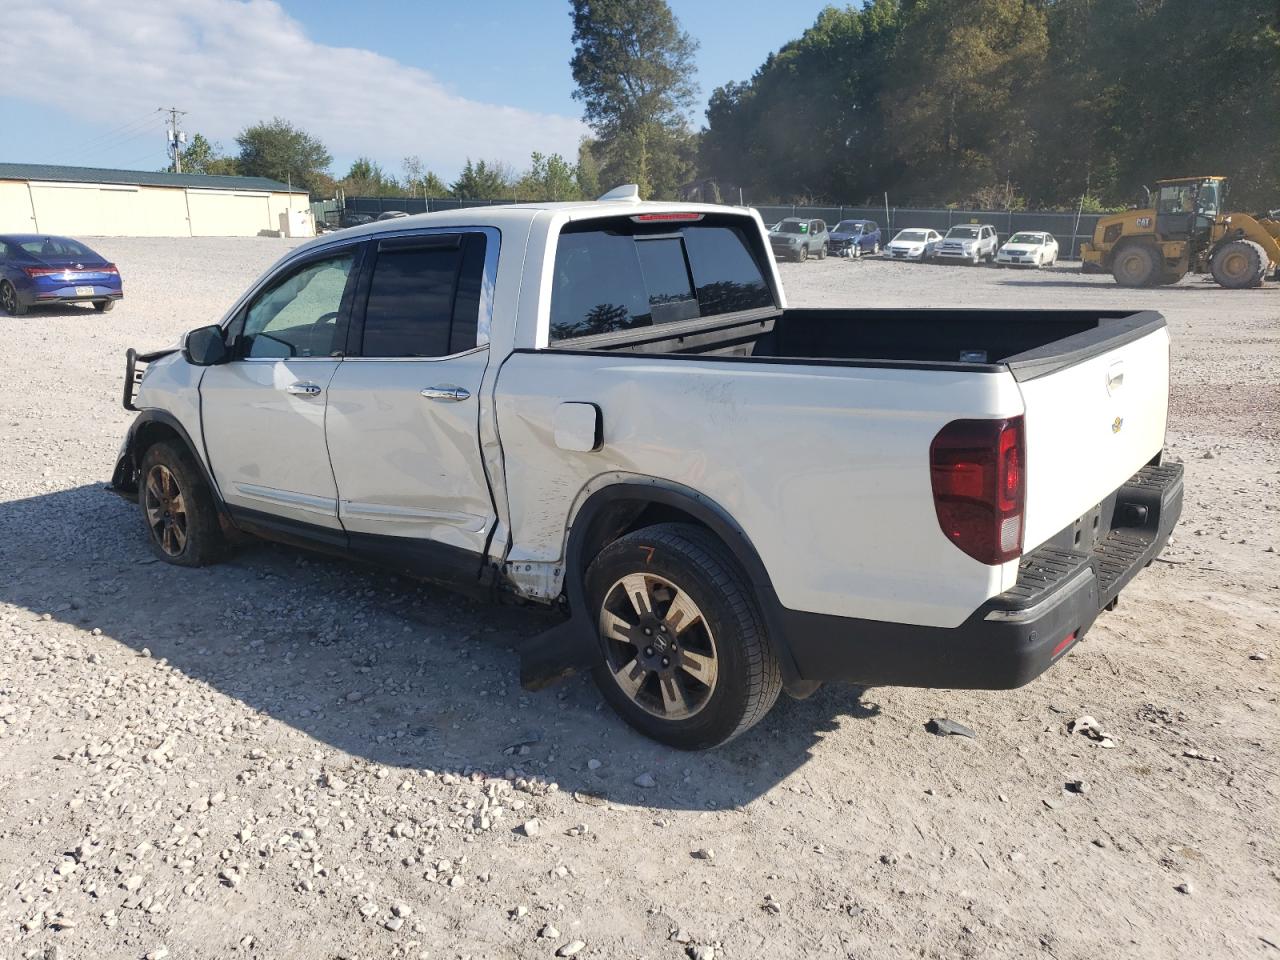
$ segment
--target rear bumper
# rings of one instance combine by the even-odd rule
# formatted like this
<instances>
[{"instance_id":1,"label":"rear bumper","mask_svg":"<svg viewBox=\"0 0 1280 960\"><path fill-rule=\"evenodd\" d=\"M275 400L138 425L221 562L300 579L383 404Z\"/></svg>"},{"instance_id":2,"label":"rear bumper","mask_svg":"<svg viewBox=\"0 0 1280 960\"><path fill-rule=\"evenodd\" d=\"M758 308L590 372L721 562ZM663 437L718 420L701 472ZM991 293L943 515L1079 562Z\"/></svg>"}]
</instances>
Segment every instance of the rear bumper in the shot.
<instances>
[{"instance_id":1,"label":"rear bumper","mask_svg":"<svg viewBox=\"0 0 1280 960\"><path fill-rule=\"evenodd\" d=\"M1016 587L988 601L957 628L934 628L781 610L781 625L800 676L807 681L846 680L865 684L968 689L1007 689L1027 684L1063 656L1088 630L1101 611L1115 600L1123 587L1162 551L1181 513L1183 494L1182 465L1146 466L1117 491L1114 528L1088 552L1045 545L1022 557Z\"/></svg>"}]
</instances>

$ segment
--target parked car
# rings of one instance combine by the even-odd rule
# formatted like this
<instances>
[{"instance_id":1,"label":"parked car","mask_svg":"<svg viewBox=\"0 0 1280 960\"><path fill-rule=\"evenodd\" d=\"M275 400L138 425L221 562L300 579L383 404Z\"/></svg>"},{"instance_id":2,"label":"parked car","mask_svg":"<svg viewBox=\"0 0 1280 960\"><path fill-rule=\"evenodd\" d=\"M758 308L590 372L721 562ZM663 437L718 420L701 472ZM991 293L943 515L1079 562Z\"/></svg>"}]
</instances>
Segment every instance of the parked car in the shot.
<instances>
[{"instance_id":1,"label":"parked car","mask_svg":"<svg viewBox=\"0 0 1280 960\"><path fill-rule=\"evenodd\" d=\"M12 316L25 315L30 307L68 303L91 303L98 312L110 311L123 296L121 277L116 266L79 241L67 237L35 234L10 234L0 236L0 310Z\"/></svg>"},{"instance_id":2,"label":"parked car","mask_svg":"<svg viewBox=\"0 0 1280 960\"><path fill-rule=\"evenodd\" d=\"M228 530L363 558L491 600L510 598L563 614L560 624L521 647L522 679L530 687L587 667L613 708L643 733L679 748L708 748L745 731L766 714L782 689L803 697L824 680L952 688L1010 688L1026 683L1062 657L1163 546L1182 508L1182 466L1161 461L1168 399L1169 340L1164 319L1153 311L789 309L759 216L722 206L616 200L595 203L509 206L439 212L318 238L289 251L215 323L189 332L177 347L127 359L124 403L138 412L116 460L112 485L138 502L141 529L160 560L192 568L226 555Z\"/></svg>"},{"instance_id":3,"label":"parked car","mask_svg":"<svg viewBox=\"0 0 1280 960\"><path fill-rule=\"evenodd\" d=\"M910 228L899 231L885 249L886 254L892 259L911 260L923 262L931 259L942 240L941 235L935 230L923 228Z\"/></svg>"},{"instance_id":4,"label":"parked car","mask_svg":"<svg viewBox=\"0 0 1280 960\"><path fill-rule=\"evenodd\" d=\"M822 219L784 218L768 236L771 248L776 257L801 262L812 256L821 259L825 258L829 236L827 226Z\"/></svg>"},{"instance_id":5,"label":"parked car","mask_svg":"<svg viewBox=\"0 0 1280 960\"><path fill-rule=\"evenodd\" d=\"M998 240L994 226L988 225L965 224L951 227L935 250L933 259L941 261L949 260L966 261L974 265L984 261L993 262L997 254Z\"/></svg>"},{"instance_id":6,"label":"parked car","mask_svg":"<svg viewBox=\"0 0 1280 960\"><path fill-rule=\"evenodd\" d=\"M880 253L881 239L881 232L877 222L869 220L843 220L830 231L830 238L828 242L828 252L835 256L859 257L865 253L874 255Z\"/></svg>"},{"instance_id":7,"label":"parked car","mask_svg":"<svg viewBox=\"0 0 1280 960\"><path fill-rule=\"evenodd\" d=\"M395 210L381 212L375 219L379 221L404 218L409 216L408 212Z\"/></svg>"},{"instance_id":8,"label":"parked car","mask_svg":"<svg viewBox=\"0 0 1280 960\"><path fill-rule=\"evenodd\" d=\"M1052 266L1057 262L1059 246L1053 234L1042 232L1020 232L1015 234L1000 248L996 261L999 266L1012 265L1035 267Z\"/></svg>"},{"instance_id":9,"label":"parked car","mask_svg":"<svg viewBox=\"0 0 1280 960\"><path fill-rule=\"evenodd\" d=\"M370 214L344 210L339 219L339 229L359 226L373 222L375 218Z\"/></svg>"}]
</instances>

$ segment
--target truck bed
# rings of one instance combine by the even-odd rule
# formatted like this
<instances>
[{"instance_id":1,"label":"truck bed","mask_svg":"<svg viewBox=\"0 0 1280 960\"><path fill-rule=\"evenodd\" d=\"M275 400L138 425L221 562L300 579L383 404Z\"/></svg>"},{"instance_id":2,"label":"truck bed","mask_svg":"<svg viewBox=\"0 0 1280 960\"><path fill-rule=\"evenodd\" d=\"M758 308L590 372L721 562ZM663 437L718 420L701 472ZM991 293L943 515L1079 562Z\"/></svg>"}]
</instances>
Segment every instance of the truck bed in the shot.
<instances>
[{"instance_id":1,"label":"truck bed","mask_svg":"<svg viewBox=\"0 0 1280 960\"><path fill-rule=\"evenodd\" d=\"M707 329L670 334L658 327L632 332L613 341L592 344L598 350L695 356L814 361L873 366L897 366L973 370L1007 367L1019 381L1050 373L1128 343L1166 325L1162 316L1154 311L1130 312L1125 311L945 309L927 310L879 309L788 309L765 316L737 320Z\"/></svg>"}]
</instances>

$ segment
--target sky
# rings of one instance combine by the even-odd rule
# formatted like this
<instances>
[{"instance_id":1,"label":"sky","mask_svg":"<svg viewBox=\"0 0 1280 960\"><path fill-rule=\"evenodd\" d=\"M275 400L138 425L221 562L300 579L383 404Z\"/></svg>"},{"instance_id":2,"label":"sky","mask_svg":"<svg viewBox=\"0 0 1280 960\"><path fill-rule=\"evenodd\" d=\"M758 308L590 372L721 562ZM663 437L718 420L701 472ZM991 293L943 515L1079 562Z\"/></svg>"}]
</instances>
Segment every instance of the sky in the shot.
<instances>
[{"instance_id":1,"label":"sky","mask_svg":"<svg viewBox=\"0 0 1280 960\"><path fill-rule=\"evenodd\" d=\"M568 0L488 0L484 3L396 0L4 0L4 40L0 48L0 161L155 170L166 165L164 106L183 109L182 129L202 133L234 154L236 133L251 123L280 116L322 139L335 159L330 171L340 178L355 158L367 155L398 176L404 156L417 155L448 182L469 158L499 160L523 170L532 150L574 157L585 128L568 65L572 50ZM771 51L801 34L830 0L669 0L683 28L701 42L697 63L702 99L692 120L701 126L707 97L720 84L747 79Z\"/></svg>"}]
</instances>

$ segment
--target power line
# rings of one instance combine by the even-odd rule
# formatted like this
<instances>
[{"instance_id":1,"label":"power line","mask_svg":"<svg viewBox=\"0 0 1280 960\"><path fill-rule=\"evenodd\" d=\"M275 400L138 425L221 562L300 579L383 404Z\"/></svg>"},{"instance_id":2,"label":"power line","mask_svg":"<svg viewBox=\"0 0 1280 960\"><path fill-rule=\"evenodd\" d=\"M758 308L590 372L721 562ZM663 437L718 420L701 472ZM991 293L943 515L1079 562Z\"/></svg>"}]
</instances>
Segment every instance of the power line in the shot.
<instances>
[{"instance_id":1,"label":"power line","mask_svg":"<svg viewBox=\"0 0 1280 960\"><path fill-rule=\"evenodd\" d=\"M158 118L154 112L144 118L118 129L113 135L102 138L91 144L87 143L67 156L70 161L83 162L86 157L117 149L142 137L155 135L154 126Z\"/></svg>"}]
</instances>

